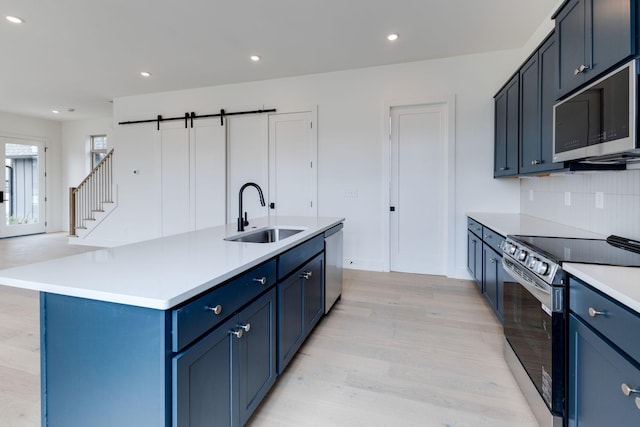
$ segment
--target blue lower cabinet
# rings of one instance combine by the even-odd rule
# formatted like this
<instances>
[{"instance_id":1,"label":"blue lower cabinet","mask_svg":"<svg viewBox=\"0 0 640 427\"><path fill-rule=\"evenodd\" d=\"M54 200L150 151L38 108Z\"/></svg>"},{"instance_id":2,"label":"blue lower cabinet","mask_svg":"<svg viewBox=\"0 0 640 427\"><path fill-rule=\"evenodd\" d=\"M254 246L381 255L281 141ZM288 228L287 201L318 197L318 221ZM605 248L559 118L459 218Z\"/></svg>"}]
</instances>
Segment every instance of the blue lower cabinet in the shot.
<instances>
[{"instance_id":1,"label":"blue lower cabinet","mask_svg":"<svg viewBox=\"0 0 640 427\"><path fill-rule=\"evenodd\" d=\"M324 282L323 278L324 270L324 255L322 254L312 260L307 264L303 273L305 280L304 279L305 325L306 334L307 336L320 320L324 312Z\"/></svg>"},{"instance_id":2,"label":"blue lower cabinet","mask_svg":"<svg viewBox=\"0 0 640 427\"><path fill-rule=\"evenodd\" d=\"M173 427L238 426L237 416L238 412L237 402L232 397L232 390L237 389L233 382L236 381L238 366L232 362L235 353L237 353L238 340L232 333L236 331L237 318L234 317L221 325L187 350L174 357L172 362L173 374L173 385L172 389L173 405Z\"/></svg>"},{"instance_id":3,"label":"blue lower cabinet","mask_svg":"<svg viewBox=\"0 0 640 427\"><path fill-rule=\"evenodd\" d=\"M504 297L503 292L505 275L506 273L502 264L502 256L488 245L483 243L483 272L484 294L499 320L503 321L503 315Z\"/></svg>"},{"instance_id":4,"label":"blue lower cabinet","mask_svg":"<svg viewBox=\"0 0 640 427\"><path fill-rule=\"evenodd\" d=\"M282 373L287 364L289 363L304 340L304 309L303 278L300 276L301 272L297 272L277 285L278 291L278 372Z\"/></svg>"},{"instance_id":5,"label":"blue lower cabinet","mask_svg":"<svg viewBox=\"0 0 640 427\"><path fill-rule=\"evenodd\" d=\"M321 319L324 312L324 253L320 253L300 268L292 273L288 278L278 284L278 372L281 373L291 360L306 338Z\"/></svg>"},{"instance_id":6,"label":"blue lower cabinet","mask_svg":"<svg viewBox=\"0 0 640 427\"><path fill-rule=\"evenodd\" d=\"M264 397L275 382L277 377L276 366L277 355L276 350L276 289L274 288L239 314L239 325L247 330L238 341L239 391L240 425L244 425L258 406Z\"/></svg>"},{"instance_id":7,"label":"blue lower cabinet","mask_svg":"<svg viewBox=\"0 0 640 427\"><path fill-rule=\"evenodd\" d=\"M173 358L173 427L204 427L243 426L276 380L276 343L275 339L276 327L276 292L274 288L265 294L201 339L195 344Z\"/></svg>"},{"instance_id":8,"label":"blue lower cabinet","mask_svg":"<svg viewBox=\"0 0 640 427\"><path fill-rule=\"evenodd\" d=\"M570 339L568 423L569 427L635 426L640 425L640 399L636 400L640 395L632 392L628 396L623 393L624 384L633 389L640 388L640 366L630 361L628 357L577 318L574 314L570 314ZM630 336L635 336L635 332L629 330Z\"/></svg>"}]
</instances>

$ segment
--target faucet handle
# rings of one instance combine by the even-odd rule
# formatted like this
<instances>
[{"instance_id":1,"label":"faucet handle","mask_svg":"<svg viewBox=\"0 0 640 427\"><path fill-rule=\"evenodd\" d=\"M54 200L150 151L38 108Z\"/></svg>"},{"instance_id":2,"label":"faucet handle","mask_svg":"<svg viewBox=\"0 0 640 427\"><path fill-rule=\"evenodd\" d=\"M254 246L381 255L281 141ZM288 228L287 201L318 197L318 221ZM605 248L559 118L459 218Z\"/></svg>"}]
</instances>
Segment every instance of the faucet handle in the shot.
<instances>
[{"instance_id":1,"label":"faucet handle","mask_svg":"<svg viewBox=\"0 0 640 427\"><path fill-rule=\"evenodd\" d=\"M249 225L248 216L247 217L247 213L245 210L244 215L243 225L245 226L245 227Z\"/></svg>"}]
</instances>

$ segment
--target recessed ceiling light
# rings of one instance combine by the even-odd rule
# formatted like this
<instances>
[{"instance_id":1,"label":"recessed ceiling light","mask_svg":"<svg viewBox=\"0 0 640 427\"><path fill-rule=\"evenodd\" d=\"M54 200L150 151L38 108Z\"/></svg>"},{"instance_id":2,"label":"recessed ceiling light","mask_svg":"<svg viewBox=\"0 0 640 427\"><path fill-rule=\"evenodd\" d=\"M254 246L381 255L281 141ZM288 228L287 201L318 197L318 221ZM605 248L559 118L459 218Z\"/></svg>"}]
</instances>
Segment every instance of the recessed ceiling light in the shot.
<instances>
[{"instance_id":1,"label":"recessed ceiling light","mask_svg":"<svg viewBox=\"0 0 640 427\"><path fill-rule=\"evenodd\" d=\"M148 72L143 72L145 71L141 72L140 71L140 75L144 77L149 77L152 75Z\"/></svg>"},{"instance_id":2,"label":"recessed ceiling light","mask_svg":"<svg viewBox=\"0 0 640 427\"><path fill-rule=\"evenodd\" d=\"M58 114L61 112L57 110L52 110L52 113L54 114Z\"/></svg>"},{"instance_id":3,"label":"recessed ceiling light","mask_svg":"<svg viewBox=\"0 0 640 427\"><path fill-rule=\"evenodd\" d=\"M387 35L387 39L390 41L396 41L399 37L399 35L395 33Z\"/></svg>"},{"instance_id":4,"label":"recessed ceiling light","mask_svg":"<svg viewBox=\"0 0 640 427\"><path fill-rule=\"evenodd\" d=\"M14 16L6 16L6 20L12 23L16 24L20 24L24 22L24 20L18 17Z\"/></svg>"},{"instance_id":5,"label":"recessed ceiling light","mask_svg":"<svg viewBox=\"0 0 640 427\"><path fill-rule=\"evenodd\" d=\"M259 61L261 59L260 56L254 55L250 57L251 60L255 62Z\"/></svg>"}]
</instances>

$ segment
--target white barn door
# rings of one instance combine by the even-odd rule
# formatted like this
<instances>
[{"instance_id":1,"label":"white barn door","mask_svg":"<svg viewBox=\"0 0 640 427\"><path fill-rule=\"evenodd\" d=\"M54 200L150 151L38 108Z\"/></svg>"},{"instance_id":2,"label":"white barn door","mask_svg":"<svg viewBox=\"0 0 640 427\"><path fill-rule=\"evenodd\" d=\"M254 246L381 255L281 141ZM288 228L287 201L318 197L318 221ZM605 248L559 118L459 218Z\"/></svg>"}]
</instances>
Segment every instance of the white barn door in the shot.
<instances>
[{"instance_id":1,"label":"white barn door","mask_svg":"<svg viewBox=\"0 0 640 427\"><path fill-rule=\"evenodd\" d=\"M163 236L224 224L226 209L226 152L225 129L217 119L200 119L194 121L194 127L185 128L184 121L169 122L163 123L159 132L161 148L161 223Z\"/></svg>"}]
</instances>

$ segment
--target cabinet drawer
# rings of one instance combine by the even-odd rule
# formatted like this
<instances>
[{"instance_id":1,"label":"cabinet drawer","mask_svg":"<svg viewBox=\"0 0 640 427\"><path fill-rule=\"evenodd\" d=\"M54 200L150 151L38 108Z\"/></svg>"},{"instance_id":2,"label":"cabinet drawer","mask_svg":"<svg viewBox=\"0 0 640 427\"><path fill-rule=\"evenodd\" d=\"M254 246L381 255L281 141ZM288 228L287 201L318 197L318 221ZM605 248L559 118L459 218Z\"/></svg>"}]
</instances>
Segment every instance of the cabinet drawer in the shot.
<instances>
[{"instance_id":1,"label":"cabinet drawer","mask_svg":"<svg viewBox=\"0 0 640 427\"><path fill-rule=\"evenodd\" d=\"M180 350L266 290L276 282L276 261L273 259L244 273L217 287L185 305L172 311L173 332L172 337L172 349L175 353Z\"/></svg>"},{"instance_id":2,"label":"cabinet drawer","mask_svg":"<svg viewBox=\"0 0 640 427\"><path fill-rule=\"evenodd\" d=\"M476 221L470 218L467 218L468 228L471 231L475 234L479 236L482 236L482 225Z\"/></svg>"},{"instance_id":3,"label":"cabinet drawer","mask_svg":"<svg viewBox=\"0 0 640 427\"><path fill-rule=\"evenodd\" d=\"M570 309L582 320L600 333L637 361L640 361L640 341L636 337L636 333L640 328L640 315L627 308L575 278L570 277Z\"/></svg>"},{"instance_id":4,"label":"cabinet drawer","mask_svg":"<svg viewBox=\"0 0 640 427\"><path fill-rule=\"evenodd\" d=\"M324 249L324 235L319 235L296 247L286 252L278 257L278 279L281 279L287 276L308 260L320 252Z\"/></svg>"},{"instance_id":5,"label":"cabinet drawer","mask_svg":"<svg viewBox=\"0 0 640 427\"><path fill-rule=\"evenodd\" d=\"M502 252L500 245L503 242L504 238L503 236L486 227L483 227L483 234L482 238L484 242L497 252L501 254Z\"/></svg>"}]
</instances>

